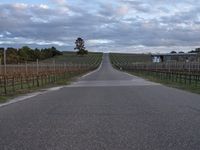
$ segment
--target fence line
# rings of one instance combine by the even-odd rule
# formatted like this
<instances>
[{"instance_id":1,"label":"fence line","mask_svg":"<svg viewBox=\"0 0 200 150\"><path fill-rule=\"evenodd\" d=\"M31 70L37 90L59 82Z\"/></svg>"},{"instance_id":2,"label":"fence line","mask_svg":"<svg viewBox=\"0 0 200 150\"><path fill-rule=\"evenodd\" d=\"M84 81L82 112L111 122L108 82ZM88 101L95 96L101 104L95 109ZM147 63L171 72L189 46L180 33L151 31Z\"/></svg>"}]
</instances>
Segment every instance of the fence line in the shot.
<instances>
[{"instance_id":1,"label":"fence line","mask_svg":"<svg viewBox=\"0 0 200 150\"><path fill-rule=\"evenodd\" d=\"M56 62L50 63L39 63L35 62L37 63L10 65L0 65L0 95L4 95L11 94L17 92L28 90L42 86L49 84L57 83L58 82L74 76L94 69L98 67L98 63L88 64L78 64L54 63Z\"/></svg>"},{"instance_id":2,"label":"fence line","mask_svg":"<svg viewBox=\"0 0 200 150\"><path fill-rule=\"evenodd\" d=\"M196 86L200 86L200 63L198 62L187 62L189 63L181 62L177 62L157 63L119 63L114 64L118 69L133 72L145 73L144 74L153 76L162 80L169 80L173 82L176 82L189 85Z\"/></svg>"},{"instance_id":3,"label":"fence line","mask_svg":"<svg viewBox=\"0 0 200 150\"><path fill-rule=\"evenodd\" d=\"M183 63L179 62L171 63L172 62L164 63L131 63L133 64L127 63L121 63L117 62L119 63L113 64L118 68L119 68L127 70L145 70L152 71L150 70L157 71L178 72L192 73L200 73L200 63L198 62Z\"/></svg>"}]
</instances>

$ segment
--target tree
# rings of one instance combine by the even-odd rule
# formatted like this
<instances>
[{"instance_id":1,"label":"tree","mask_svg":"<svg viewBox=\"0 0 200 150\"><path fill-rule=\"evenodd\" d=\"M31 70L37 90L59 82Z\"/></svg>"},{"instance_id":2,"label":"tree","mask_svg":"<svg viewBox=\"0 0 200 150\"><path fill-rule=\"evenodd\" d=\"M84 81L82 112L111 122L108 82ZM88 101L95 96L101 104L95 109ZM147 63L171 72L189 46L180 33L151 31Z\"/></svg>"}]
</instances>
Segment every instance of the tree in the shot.
<instances>
[{"instance_id":1,"label":"tree","mask_svg":"<svg viewBox=\"0 0 200 150\"><path fill-rule=\"evenodd\" d=\"M197 48L195 49L196 53L200 53L200 48Z\"/></svg>"},{"instance_id":2,"label":"tree","mask_svg":"<svg viewBox=\"0 0 200 150\"><path fill-rule=\"evenodd\" d=\"M77 37L77 40L75 42L76 47L74 48L75 50L78 49L77 54L79 55L83 55L88 53L89 52L85 49L84 40L83 39L79 37L78 39Z\"/></svg>"},{"instance_id":3,"label":"tree","mask_svg":"<svg viewBox=\"0 0 200 150\"><path fill-rule=\"evenodd\" d=\"M196 53L196 51L194 50L192 50L187 53Z\"/></svg>"},{"instance_id":4,"label":"tree","mask_svg":"<svg viewBox=\"0 0 200 150\"><path fill-rule=\"evenodd\" d=\"M54 47L52 47L50 48L52 53L53 57L57 55L62 55L63 53L59 51Z\"/></svg>"},{"instance_id":5,"label":"tree","mask_svg":"<svg viewBox=\"0 0 200 150\"><path fill-rule=\"evenodd\" d=\"M18 53L21 60L23 61L27 61L31 59L31 56L32 52L31 48L30 48L27 46L23 46L23 47L19 49Z\"/></svg>"},{"instance_id":6,"label":"tree","mask_svg":"<svg viewBox=\"0 0 200 150\"><path fill-rule=\"evenodd\" d=\"M0 64L3 64L4 54L4 48L2 47L0 47L0 61L1 59Z\"/></svg>"},{"instance_id":7,"label":"tree","mask_svg":"<svg viewBox=\"0 0 200 150\"><path fill-rule=\"evenodd\" d=\"M36 48L35 47L34 54L34 59L37 60L38 59L39 60L41 56L39 55L41 54L40 49Z\"/></svg>"},{"instance_id":8,"label":"tree","mask_svg":"<svg viewBox=\"0 0 200 150\"><path fill-rule=\"evenodd\" d=\"M200 48L196 48L195 50L192 50L187 53L198 53L199 55L200 51Z\"/></svg>"},{"instance_id":9,"label":"tree","mask_svg":"<svg viewBox=\"0 0 200 150\"><path fill-rule=\"evenodd\" d=\"M18 52L18 50L16 48L8 47L6 51L7 61L7 63L12 64L17 64L19 59Z\"/></svg>"},{"instance_id":10,"label":"tree","mask_svg":"<svg viewBox=\"0 0 200 150\"><path fill-rule=\"evenodd\" d=\"M169 53L173 54L178 53L176 51L172 51Z\"/></svg>"}]
</instances>

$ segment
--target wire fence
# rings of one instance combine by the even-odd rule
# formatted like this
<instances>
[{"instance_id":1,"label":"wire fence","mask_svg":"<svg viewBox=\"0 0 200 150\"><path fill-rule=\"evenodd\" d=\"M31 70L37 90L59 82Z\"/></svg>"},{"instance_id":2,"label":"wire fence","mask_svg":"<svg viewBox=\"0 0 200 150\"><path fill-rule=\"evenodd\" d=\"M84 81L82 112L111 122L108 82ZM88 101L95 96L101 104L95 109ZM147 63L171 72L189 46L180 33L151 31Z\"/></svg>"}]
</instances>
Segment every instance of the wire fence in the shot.
<instances>
[{"instance_id":1,"label":"wire fence","mask_svg":"<svg viewBox=\"0 0 200 150\"><path fill-rule=\"evenodd\" d=\"M28 63L24 64L10 65L0 65L0 95L8 95L16 93L25 92L23 91L29 90L47 85L54 84L70 78L77 75L96 69L98 67L98 63L88 64L79 64L59 63L55 63L55 61L51 62L53 63L41 63L37 62L28 64Z\"/></svg>"},{"instance_id":2,"label":"wire fence","mask_svg":"<svg viewBox=\"0 0 200 150\"><path fill-rule=\"evenodd\" d=\"M122 62L124 63L116 62L118 63L113 64L116 68L130 72L142 73L148 75L152 76L161 80L166 80L183 84L191 86L199 87L200 85L200 62L175 62L155 63L134 63Z\"/></svg>"},{"instance_id":3,"label":"wire fence","mask_svg":"<svg viewBox=\"0 0 200 150\"><path fill-rule=\"evenodd\" d=\"M125 69L143 70L154 71L158 71L173 72L177 72L194 73L199 73L200 71L200 63L198 62L167 62L165 63L131 63L133 64L127 63L121 63L115 64L116 66L121 67Z\"/></svg>"}]
</instances>

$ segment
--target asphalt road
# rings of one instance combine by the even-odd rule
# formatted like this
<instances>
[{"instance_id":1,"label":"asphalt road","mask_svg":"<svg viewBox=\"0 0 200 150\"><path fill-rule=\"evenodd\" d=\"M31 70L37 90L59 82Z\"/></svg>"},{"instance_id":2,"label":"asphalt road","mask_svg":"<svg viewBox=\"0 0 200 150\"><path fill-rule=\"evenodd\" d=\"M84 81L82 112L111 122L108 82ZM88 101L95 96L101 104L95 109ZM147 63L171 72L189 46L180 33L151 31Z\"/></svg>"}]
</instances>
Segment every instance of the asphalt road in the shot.
<instances>
[{"instance_id":1,"label":"asphalt road","mask_svg":"<svg viewBox=\"0 0 200 150\"><path fill-rule=\"evenodd\" d=\"M171 88L166 87L155 83L149 82L137 77L131 76L113 69L110 64L107 55L105 55L101 68L89 75L81 78L81 79L69 86L56 91L48 92L20 102L0 107L0 150L92 150L200 150L200 95L198 95Z\"/></svg>"}]
</instances>

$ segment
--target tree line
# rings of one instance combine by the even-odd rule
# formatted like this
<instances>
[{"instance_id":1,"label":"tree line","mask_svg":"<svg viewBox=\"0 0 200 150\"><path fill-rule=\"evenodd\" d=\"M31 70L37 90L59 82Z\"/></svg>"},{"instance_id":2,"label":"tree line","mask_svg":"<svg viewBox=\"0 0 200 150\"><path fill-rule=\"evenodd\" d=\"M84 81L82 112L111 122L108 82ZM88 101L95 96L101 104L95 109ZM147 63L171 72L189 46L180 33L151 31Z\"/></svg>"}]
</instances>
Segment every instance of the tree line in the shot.
<instances>
[{"instance_id":1,"label":"tree line","mask_svg":"<svg viewBox=\"0 0 200 150\"><path fill-rule=\"evenodd\" d=\"M42 60L49 58L51 58L58 55L62 55L62 52L61 52L54 47L49 48L45 48L39 49L38 48L32 49L31 48L27 46L23 46L23 47L18 49L16 48L10 47L6 48L8 49L0 48L0 61L2 65L4 61L4 50L6 50L6 62L9 64L15 64L22 63L30 61Z\"/></svg>"},{"instance_id":2,"label":"tree line","mask_svg":"<svg viewBox=\"0 0 200 150\"><path fill-rule=\"evenodd\" d=\"M196 49L190 51L187 53L196 53L200 54L200 48L196 48ZM180 53L178 54L183 53L185 53L183 51L175 52L177 51L172 51L169 53L175 54L176 53Z\"/></svg>"}]
</instances>

